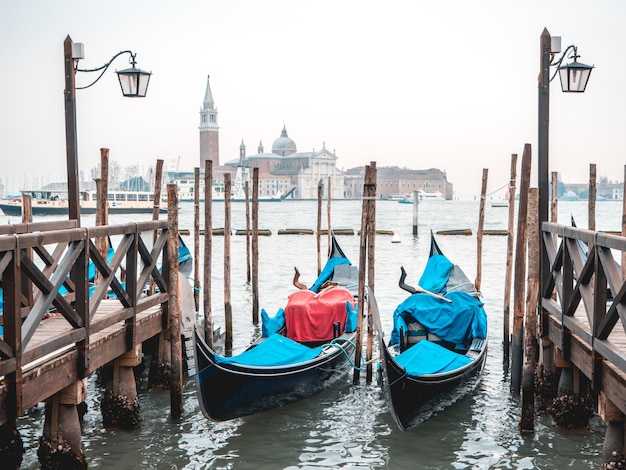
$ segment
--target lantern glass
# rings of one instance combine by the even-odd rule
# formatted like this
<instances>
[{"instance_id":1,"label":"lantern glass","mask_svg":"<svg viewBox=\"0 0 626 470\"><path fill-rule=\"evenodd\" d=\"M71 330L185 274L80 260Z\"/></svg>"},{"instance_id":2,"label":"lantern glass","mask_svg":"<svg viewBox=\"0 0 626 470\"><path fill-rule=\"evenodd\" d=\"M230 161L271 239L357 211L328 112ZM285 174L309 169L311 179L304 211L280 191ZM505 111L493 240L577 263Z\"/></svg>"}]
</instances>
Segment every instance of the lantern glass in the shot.
<instances>
[{"instance_id":1,"label":"lantern glass","mask_svg":"<svg viewBox=\"0 0 626 470\"><path fill-rule=\"evenodd\" d=\"M572 92L581 93L585 91L591 72L594 67L575 61L559 68L559 72L562 90L564 92Z\"/></svg>"},{"instance_id":2,"label":"lantern glass","mask_svg":"<svg viewBox=\"0 0 626 470\"><path fill-rule=\"evenodd\" d=\"M126 97L145 97L146 95L151 72L146 72L134 67L116 72L119 80L123 95Z\"/></svg>"}]
</instances>

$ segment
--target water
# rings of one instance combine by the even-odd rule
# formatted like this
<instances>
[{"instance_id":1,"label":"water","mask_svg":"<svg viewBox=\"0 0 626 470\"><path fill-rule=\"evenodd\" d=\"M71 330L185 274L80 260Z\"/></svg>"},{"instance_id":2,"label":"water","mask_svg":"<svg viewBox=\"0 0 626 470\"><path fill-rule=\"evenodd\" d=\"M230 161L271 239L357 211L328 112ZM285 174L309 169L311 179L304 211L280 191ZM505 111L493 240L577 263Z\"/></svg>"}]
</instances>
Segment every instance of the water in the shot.
<instances>
[{"instance_id":1,"label":"water","mask_svg":"<svg viewBox=\"0 0 626 470\"><path fill-rule=\"evenodd\" d=\"M472 394L410 431L399 432L389 414L379 386L364 383L353 387L350 374L338 387L304 401L258 415L221 423L208 422L199 410L193 378L184 386L184 412L180 422L169 418L169 391L147 390L144 378L138 385L142 422L136 430L103 430L99 406L101 391L90 379L87 415L83 427L83 447L90 469L328 469L379 468L398 469L500 469L599 468L605 424L595 416L588 429L569 431L556 429L548 416L538 416L535 433L526 437L518 434L519 401L509 393L509 378L502 368L502 315L506 236L485 236L483 245L482 290L490 324L490 346L483 378ZM412 206L384 201L377 202L377 228L396 231L402 243L392 244L390 235L376 237L376 294L385 330L390 331L392 310L407 295L397 287L401 264L407 269L409 283L415 284L425 263L429 245L429 231L470 228L474 236L439 236L441 249L474 280L476 269L476 230L479 210L478 201L427 202L419 205L419 238L412 237ZM316 228L317 201L261 203L259 228L272 229L272 236L259 238L259 304L272 314L281 306L290 291L294 265L302 272L301 281L310 285L316 276L317 261L315 236L275 235L282 228ZM234 314L234 352L243 349L259 332L251 323L251 290L246 283L245 236L232 236L231 294ZM18 425L26 450L22 468L38 469L37 450L42 431L45 408L41 405L20 418ZM214 237L213 282L213 311L216 325L223 325L223 237ZM361 203L357 201L332 201L332 227L360 229ZM620 230L622 202L604 201L597 204L597 229ZM573 214L579 227L587 227L587 205L583 202L559 202L559 223L568 224ZM508 209L486 206L485 229L506 229ZM345 253L356 264L358 260L359 236L337 237ZM193 204L183 204L179 217L180 228L193 228ZM245 228L244 203L233 203L233 229ZM214 205L214 227L223 226L223 204ZM132 220L121 216L111 217L111 224ZM93 217L83 216L83 225L93 225ZM326 228L326 205L324 201L322 226ZM192 236L185 238L190 249L193 245ZM326 250L326 238L322 236L322 247Z\"/></svg>"}]
</instances>

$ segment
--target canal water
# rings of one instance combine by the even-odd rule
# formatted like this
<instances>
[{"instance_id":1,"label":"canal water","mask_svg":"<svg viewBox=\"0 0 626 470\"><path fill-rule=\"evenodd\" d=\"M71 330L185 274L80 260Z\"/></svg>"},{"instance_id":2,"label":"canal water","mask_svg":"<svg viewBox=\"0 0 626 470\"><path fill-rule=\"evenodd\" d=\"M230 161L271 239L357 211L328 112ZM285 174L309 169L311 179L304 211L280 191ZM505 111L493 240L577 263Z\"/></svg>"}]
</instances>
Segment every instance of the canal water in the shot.
<instances>
[{"instance_id":1,"label":"canal water","mask_svg":"<svg viewBox=\"0 0 626 470\"><path fill-rule=\"evenodd\" d=\"M332 389L298 403L250 417L217 423L206 420L199 409L193 377L184 385L184 414L178 422L169 417L169 391L147 390L145 377L140 380L138 388L142 422L135 430L106 430L102 428L99 402L102 392L91 377L89 384L88 410L83 425L83 449L91 469L292 469L545 469L599 469L605 424L595 416L586 430L557 430L549 416L538 416L534 435L522 436L518 433L519 398L510 394L510 378L502 366L502 318L506 248L506 236L484 236L482 263L482 292L490 326L489 353L483 377L474 392L406 433L397 430L378 385L362 382L354 387L351 372ZM376 236L376 294L385 330L390 331L392 310L407 294L398 287L400 265L408 271L407 283L415 284L427 259L430 230L472 229L472 236L438 236L442 251L474 280L476 272L476 233L479 211L478 201L431 201L419 204L419 237L412 237L413 205L381 200L377 204L377 229L395 231L401 243L392 243L390 234ZM272 235L259 237L259 305L272 314L283 305L287 295L292 291L293 266L300 268L302 283L312 284L318 267L315 235L276 235L280 228L317 228L317 201L284 201L260 204L259 229L271 229ZM246 281L245 236L232 235L232 263L231 288L235 353L246 347L260 331L251 322L251 290ZM346 255L357 265L361 208L360 201L331 201L332 228L354 228L356 234L337 237ZM26 450L22 468L38 469L37 450L44 420L43 403L20 418L18 424ZM223 326L223 237L215 237L213 251L213 313L216 326ZM621 230L622 201L602 201L597 204L597 230ZM559 202L559 222L568 225L573 214L579 227L587 227L587 202ZM507 229L508 209L486 205L484 229ZM193 203L182 203L179 215L179 228L193 229ZM233 202L232 229L245 229L245 204ZM223 203L215 203L213 227L223 227ZM110 216L111 224L135 221L137 216ZM94 225L93 216L83 216L82 225ZM324 200L322 227L327 227L326 204ZM193 236L185 236L188 247L193 248ZM322 248L326 251L327 239L322 236Z\"/></svg>"}]
</instances>

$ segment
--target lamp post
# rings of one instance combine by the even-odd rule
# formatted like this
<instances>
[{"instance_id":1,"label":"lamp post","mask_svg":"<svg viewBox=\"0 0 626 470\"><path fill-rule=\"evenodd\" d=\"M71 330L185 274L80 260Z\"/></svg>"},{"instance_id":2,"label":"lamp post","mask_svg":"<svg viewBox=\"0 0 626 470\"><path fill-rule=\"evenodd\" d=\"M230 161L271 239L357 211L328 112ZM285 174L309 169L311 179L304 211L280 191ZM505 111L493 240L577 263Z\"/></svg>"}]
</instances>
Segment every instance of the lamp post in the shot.
<instances>
[{"instance_id":1,"label":"lamp post","mask_svg":"<svg viewBox=\"0 0 626 470\"><path fill-rule=\"evenodd\" d=\"M64 92L65 112L67 173L69 216L69 220L77 220L80 226L80 211L76 122L76 90L90 87L97 82L115 59L121 55L129 53L130 57L131 67L120 71L116 71L124 97L145 97L151 72L146 72L136 68L135 54L129 50L119 52L115 55L103 66L93 69L78 69L78 61L83 58L83 45L79 43L74 43L68 34L64 42L64 70L65 88ZM100 72L96 79L88 85L76 88L75 78L76 72Z\"/></svg>"},{"instance_id":2,"label":"lamp post","mask_svg":"<svg viewBox=\"0 0 626 470\"><path fill-rule=\"evenodd\" d=\"M549 166L549 103L550 83L558 73L560 77L562 91L581 93L585 91L588 80L593 67L578 62L577 46L571 45L567 47L558 60L554 60L556 54L560 54L560 37L552 37L545 27L540 40L540 66L538 104L538 151L539 221L540 227L543 222L548 220L549 194L548 188ZM542 249L541 262L541 275L540 284L542 291L549 277L547 253ZM563 65L563 61L570 52L574 53L567 58L574 58L573 62ZM556 71L551 75L550 67L556 67Z\"/></svg>"}]
</instances>

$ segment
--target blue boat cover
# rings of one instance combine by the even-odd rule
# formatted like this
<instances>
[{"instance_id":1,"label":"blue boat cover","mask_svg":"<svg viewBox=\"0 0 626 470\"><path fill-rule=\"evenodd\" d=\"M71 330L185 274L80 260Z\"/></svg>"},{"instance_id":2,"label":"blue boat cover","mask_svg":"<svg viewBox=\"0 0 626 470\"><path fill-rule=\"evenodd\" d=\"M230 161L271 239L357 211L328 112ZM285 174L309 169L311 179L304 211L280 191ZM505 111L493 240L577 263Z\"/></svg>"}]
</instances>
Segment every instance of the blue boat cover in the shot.
<instances>
[{"instance_id":1,"label":"blue boat cover","mask_svg":"<svg viewBox=\"0 0 626 470\"><path fill-rule=\"evenodd\" d=\"M340 257L334 257L329 259L315 282L309 290L315 292L319 292L319 290L324 283L332 277L334 270L335 266L344 264L351 265L350 261L346 258Z\"/></svg>"},{"instance_id":2,"label":"blue boat cover","mask_svg":"<svg viewBox=\"0 0 626 470\"><path fill-rule=\"evenodd\" d=\"M394 312L394 328L391 334L390 344L397 344L399 340L399 328L403 323L395 321L397 317L403 317L407 322L416 321L423 325L427 331L444 340L457 344L461 344L471 338L486 338L487 330L487 319L482 302L465 292L458 291L446 294L446 297L453 302L446 302L424 293L413 294L400 304Z\"/></svg>"},{"instance_id":3,"label":"blue boat cover","mask_svg":"<svg viewBox=\"0 0 626 470\"><path fill-rule=\"evenodd\" d=\"M273 334L254 348L245 351L238 355L230 357L225 357L215 354L217 363L226 364L230 364L234 363L242 365L255 366L282 366L301 363L311 360L319 355L322 351L323 345L315 348L310 348L297 342L278 334Z\"/></svg>"},{"instance_id":4,"label":"blue boat cover","mask_svg":"<svg viewBox=\"0 0 626 470\"><path fill-rule=\"evenodd\" d=\"M274 317L270 317L264 308L261 310L262 328L262 337L268 337L277 332L285 326L285 313L283 308L280 308Z\"/></svg>"},{"instance_id":5,"label":"blue boat cover","mask_svg":"<svg viewBox=\"0 0 626 470\"><path fill-rule=\"evenodd\" d=\"M395 357L396 362L405 368L408 375L415 376L448 372L458 369L473 361L470 358L447 349L446 348L428 340L422 340Z\"/></svg>"},{"instance_id":6,"label":"blue boat cover","mask_svg":"<svg viewBox=\"0 0 626 470\"><path fill-rule=\"evenodd\" d=\"M439 254L435 254L429 257L427 264L418 283L420 287L434 293L445 293L446 289L445 288L451 271L454 265L443 255Z\"/></svg>"}]
</instances>

